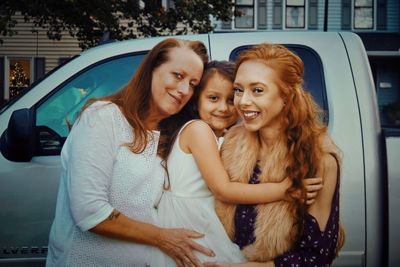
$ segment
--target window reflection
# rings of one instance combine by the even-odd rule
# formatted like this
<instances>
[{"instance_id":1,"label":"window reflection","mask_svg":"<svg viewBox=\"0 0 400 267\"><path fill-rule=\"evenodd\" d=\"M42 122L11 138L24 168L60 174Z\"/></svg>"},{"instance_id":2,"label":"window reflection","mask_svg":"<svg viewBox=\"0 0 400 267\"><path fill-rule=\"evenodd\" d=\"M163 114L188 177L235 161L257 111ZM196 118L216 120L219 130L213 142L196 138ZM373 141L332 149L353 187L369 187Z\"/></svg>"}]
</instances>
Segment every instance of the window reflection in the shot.
<instances>
[{"instance_id":1,"label":"window reflection","mask_svg":"<svg viewBox=\"0 0 400 267\"><path fill-rule=\"evenodd\" d=\"M252 0L236 0L235 3L235 11L241 16L236 16L235 19L235 28L251 29L254 28L254 1Z\"/></svg>"},{"instance_id":2,"label":"window reflection","mask_svg":"<svg viewBox=\"0 0 400 267\"><path fill-rule=\"evenodd\" d=\"M357 29L373 29L374 27L374 1L372 0L355 0L354 3L354 28Z\"/></svg>"},{"instance_id":3,"label":"window reflection","mask_svg":"<svg viewBox=\"0 0 400 267\"><path fill-rule=\"evenodd\" d=\"M14 97L21 93L24 90L30 85L30 75L31 77L30 60L28 59L11 59L9 65L9 90L10 98Z\"/></svg>"},{"instance_id":4,"label":"window reflection","mask_svg":"<svg viewBox=\"0 0 400 267\"><path fill-rule=\"evenodd\" d=\"M305 28L305 1L303 0L287 0L286 3L286 28Z\"/></svg>"}]
</instances>

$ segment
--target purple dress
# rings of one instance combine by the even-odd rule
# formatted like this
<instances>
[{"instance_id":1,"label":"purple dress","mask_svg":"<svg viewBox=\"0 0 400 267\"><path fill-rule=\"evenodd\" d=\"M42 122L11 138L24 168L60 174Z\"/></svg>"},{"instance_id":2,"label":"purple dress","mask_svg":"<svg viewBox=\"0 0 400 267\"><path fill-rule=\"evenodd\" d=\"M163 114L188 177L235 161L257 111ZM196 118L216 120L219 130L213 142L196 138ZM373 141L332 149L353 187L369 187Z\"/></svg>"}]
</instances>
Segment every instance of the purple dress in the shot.
<instances>
[{"instance_id":1,"label":"purple dress","mask_svg":"<svg viewBox=\"0 0 400 267\"><path fill-rule=\"evenodd\" d=\"M338 178L332 204L331 211L326 226L325 231L321 231L315 218L309 213L305 213L304 231L294 246L292 250L276 257L274 261L276 267L280 267L293 266L297 267L310 266L315 267L326 266L330 266L333 260L336 256L336 247L338 238L339 226L339 180ZM256 205L237 205L234 221L235 223L235 237L234 242L239 245L241 249L255 241L254 230L254 226L257 214L255 209ZM259 183L258 176L261 169L257 165L254 169L252 177L248 183Z\"/></svg>"}]
</instances>

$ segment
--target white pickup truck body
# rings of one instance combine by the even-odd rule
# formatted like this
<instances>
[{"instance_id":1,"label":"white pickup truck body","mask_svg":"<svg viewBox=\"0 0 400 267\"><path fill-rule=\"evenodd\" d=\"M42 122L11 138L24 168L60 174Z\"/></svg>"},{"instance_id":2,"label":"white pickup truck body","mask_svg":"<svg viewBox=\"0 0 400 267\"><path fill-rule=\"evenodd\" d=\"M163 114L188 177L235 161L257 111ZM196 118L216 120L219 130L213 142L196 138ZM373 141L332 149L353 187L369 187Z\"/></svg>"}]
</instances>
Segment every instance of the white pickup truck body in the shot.
<instances>
[{"instance_id":1,"label":"white pickup truck body","mask_svg":"<svg viewBox=\"0 0 400 267\"><path fill-rule=\"evenodd\" d=\"M400 155L400 139L397 132L388 131L387 150L380 125L375 89L366 53L361 40L353 33L317 32L253 32L181 36L182 38L201 40L207 47L212 60L233 60L239 52L249 46L265 42L281 43L299 54L305 63L306 80L305 87L310 90L317 101L327 112L327 120L329 132L343 153L343 170L341 180L341 216L346 232L346 242L339 256L334 262L334 266L400 266L399 246L395 243L400 240L399 217L395 215L400 205L400 166L397 161ZM53 219L59 180L60 164L59 150L68 133L65 118L73 122L79 109L90 96L98 96L118 89L128 79L143 55L164 37L110 43L86 51L43 79L23 95L0 110L0 134L3 133L0 158L0 266L43 266L47 251L48 234ZM17 147L7 144L7 135L26 131L34 133L28 143L27 152L14 152L25 149L22 141ZM18 119L34 123L34 129L22 129ZM27 108L20 116L14 116L9 124L12 112Z\"/></svg>"}]
</instances>

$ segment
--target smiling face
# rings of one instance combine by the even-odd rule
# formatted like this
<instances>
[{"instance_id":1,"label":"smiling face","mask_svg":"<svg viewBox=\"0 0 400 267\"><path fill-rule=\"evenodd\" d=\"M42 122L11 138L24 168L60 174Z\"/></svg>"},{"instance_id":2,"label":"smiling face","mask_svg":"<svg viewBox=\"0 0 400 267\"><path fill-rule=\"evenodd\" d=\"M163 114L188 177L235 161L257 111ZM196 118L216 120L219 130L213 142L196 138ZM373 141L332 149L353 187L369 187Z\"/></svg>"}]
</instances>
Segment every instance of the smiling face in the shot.
<instances>
[{"instance_id":1,"label":"smiling face","mask_svg":"<svg viewBox=\"0 0 400 267\"><path fill-rule=\"evenodd\" d=\"M233 85L229 80L216 72L210 77L201 93L200 94L198 102L198 112L201 119L210 125L210 126L218 137L223 134L223 130L237 122L238 115L233 104Z\"/></svg>"},{"instance_id":2,"label":"smiling face","mask_svg":"<svg viewBox=\"0 0 400 267\"><path fill-rule=\"evenodd\" d=\"M235 95L234 98L234 104L237 109L239 114L243 120L245 128L250 131L258 131L273 128L277 129L281 127L281 113L284 106L284 101L280 94L280 90L277 83L278 79L277 73L270 67L269 67L260 60L249 60L242 63L237 70L234 86Z\"/></svg>"},{"instance_id":3,"label":"smiling face","mask_svg":"<svg viewBox=\"0 0 400 267\"><path fill-rule=\"evenodd\" d=\"M168 54L168 61L156 68L153 72L151 84L151 93L152 95L150 103L149 115L153 121L159 121L163 119L179 112L188 101L193 94L193 90L198 84L201 78L203 71L203 62L197 54L187 47L175 47L170 50Z\"/></svg>"}]
</instances>

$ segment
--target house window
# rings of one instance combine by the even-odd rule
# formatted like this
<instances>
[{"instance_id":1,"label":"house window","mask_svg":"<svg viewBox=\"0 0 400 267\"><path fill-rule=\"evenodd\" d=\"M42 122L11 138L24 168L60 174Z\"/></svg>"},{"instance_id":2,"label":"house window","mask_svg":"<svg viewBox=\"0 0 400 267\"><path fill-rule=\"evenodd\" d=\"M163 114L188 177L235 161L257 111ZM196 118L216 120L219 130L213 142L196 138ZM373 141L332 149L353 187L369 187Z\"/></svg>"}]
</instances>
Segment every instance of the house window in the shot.
<instances>
[{"instance_id":1,"label":"house window","mask_svg":"<svg viewBox=\"0 0 400 267\"><path fill-rule=\"evenodd\" d=\"M235 19L235 28L240 29L253 29L254 27L255 15L255 11L254 0L236 0L235 3L235 11L240 14L242 15L240 16L236 16Z\"/></svg>"},{"instance_id":2,"label":"house window","mask_svg":"<svg viewBox=\"0 0 400 267\"><path fill-rule=\"evenodd\" d=\"M353 14L354 22L353 20L354 25L354 29L358 30L373 29L374 29L374 1L372 0L354 0L353 5L354 5Z\"/></svg>"},{"instance_id":3,"label":"house window","mask_svg":"<svg viewBox=\"0 0 400 267\"><path fill-rule=\"evenodd\" d=\"M9 98L17 96L29 86L31 81L31 59L20 59L14 58L9 60L8 79Z\"/></svg>"},{"instance_id":4,"label":"house window","mask_svg":"<svg viewBox=\"0 0 400 267\"><path fill-rule=\"evenodd\" d=\"M286 6L285 8L286 12L285 16L286 20L286 28L297 29L301 29L305 28L306 22L305 23L306 13L306 0L286 0Z\"/></svg>"}]
</instances>

